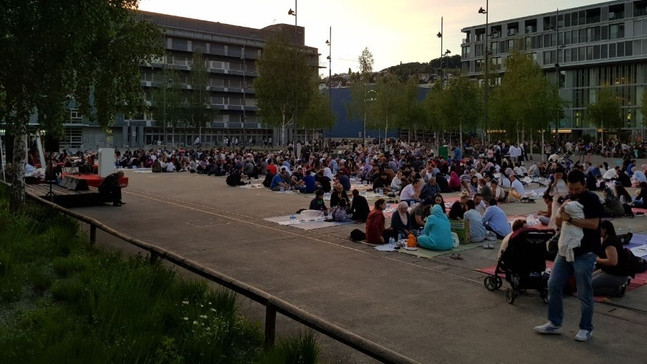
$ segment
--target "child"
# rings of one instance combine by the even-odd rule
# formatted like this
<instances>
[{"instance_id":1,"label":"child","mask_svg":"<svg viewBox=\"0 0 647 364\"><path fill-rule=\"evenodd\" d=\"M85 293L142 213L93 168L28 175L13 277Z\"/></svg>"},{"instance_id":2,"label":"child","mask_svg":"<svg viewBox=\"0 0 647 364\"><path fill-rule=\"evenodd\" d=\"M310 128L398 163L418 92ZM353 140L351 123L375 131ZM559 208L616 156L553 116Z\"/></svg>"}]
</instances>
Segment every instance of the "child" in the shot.
<instances>
[{"instance_id":1,"label":"child","mask_svg":"<svg viewBox=\"0 0 647 364\"><path fill-rule=\"evenodd\" d=\"M563 221L558 242L558 254L565 257L567 262L574 262L574 254L573 249L579 247L584 234L583 229L573 225L567 221ZM584 219L583 205L576 201L570 201L562 206L563 211L572 218Z\"/></svg>"}]
</instances>

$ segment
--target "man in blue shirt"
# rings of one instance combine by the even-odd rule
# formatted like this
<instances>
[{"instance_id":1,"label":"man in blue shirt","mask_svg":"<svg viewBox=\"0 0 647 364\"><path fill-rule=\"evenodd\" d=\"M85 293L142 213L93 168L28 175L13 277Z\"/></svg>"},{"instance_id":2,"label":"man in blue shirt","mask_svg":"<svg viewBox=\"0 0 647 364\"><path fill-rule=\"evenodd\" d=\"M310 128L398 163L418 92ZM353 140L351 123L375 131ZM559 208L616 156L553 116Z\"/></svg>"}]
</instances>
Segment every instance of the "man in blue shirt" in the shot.
<instances>
[{"instance_id":1,"label":"man in blue shirt","mask_svg":"<svg viewBox=\"0 0 647 364\"><path fill-rule=\"evenodd\" d=\"M288 175L287 170L283 169L282 169L280 173L276 174L273 178L270 185L270 189L274 191L280 191L281 189L282 188L286 190L290 189L290 185L288 182Z\"/></svg>"},{"instance_id":2,"label":"man in blue shirt","mask_svg":"<svg viewBox=\"0 0 647 364\"><path fill-rule=\"evenodd\" d=\"M501 208L497 206L497 202L496 199L490 199L489 206L486 210L482 218L483 224L487 230L494 232L497 236L497 238L501 239L511 232L511 228L506 215Z\"/></svg>"}]
</instances>

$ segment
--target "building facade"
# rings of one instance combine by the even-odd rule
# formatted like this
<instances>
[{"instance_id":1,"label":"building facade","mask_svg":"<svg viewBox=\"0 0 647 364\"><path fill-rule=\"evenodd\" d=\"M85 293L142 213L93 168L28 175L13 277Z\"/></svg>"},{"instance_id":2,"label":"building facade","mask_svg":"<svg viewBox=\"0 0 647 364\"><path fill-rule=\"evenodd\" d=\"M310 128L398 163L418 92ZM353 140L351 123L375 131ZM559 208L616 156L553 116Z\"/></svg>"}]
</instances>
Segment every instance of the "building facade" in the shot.
<instances>
[{"instance_id":1,"label":"building facade","mask_svg":"<svg viewBox=\"0 0 647 364\"><path fill-rule=\"evenodd\" d=\"M314 67L318 65L318 50L304 45L304 28L285 24L276 24L260 29L250 28L161 14L139 11L140 17L160 27L166 52L165 56L141 67L141 85L148 105L153 107L157 103L157 112L151 111L129 118L119 117L108 133L98 126L89 123L85 117L72 108L69 123L65 125L65 136L61 143L61 148L80 149L93 149L106 146L123 147L140 147L157 144L184 146L193 144L196 137L200 136L202 145L221 145L226 141L249 145L251 139L258 145L264 140L278 140L273 129L264 125L258 112L253 84L256 74L256 61L260 58L265 41L276 33L283 33L291 44L301 46L308 54ZM205 60L209 76L208 85L208 103L214 111L212 120L199 130L182 121L170 126L166 119L166 96L163 101L163 112L155 99L156 91L169 89L168 71L172 71L176 76L173 87L179 88L184 97L192 91L189 83L193 54L199 48Z\"/></svg>"},{"instance_id":2,"label":"building facade","mask_svg":"<svg viewBox=\"0 0 647 364\"><path fill-rule=\"evenodd\" d=\"M609 86L614 88L621 102L625 123L624 130L630 131L635 138L644 138L645 117L640 111L641 97L647 85L647 1L623 0L597 4L490 23L486 25L473 26L462 29L464 36L462 44L462 72L472 77L483 77L484 73L487 48L491 74L496 74L498 82L505 69L505 58L517 47L529 52L550 80L559 81L561 98L567 102L564 119L560 120L559 131L565 133L572 132L577 135L595 133L595 127L582 117L588 104L596 102L596 94L602 87Z\"/></svg>"}]
</instances>

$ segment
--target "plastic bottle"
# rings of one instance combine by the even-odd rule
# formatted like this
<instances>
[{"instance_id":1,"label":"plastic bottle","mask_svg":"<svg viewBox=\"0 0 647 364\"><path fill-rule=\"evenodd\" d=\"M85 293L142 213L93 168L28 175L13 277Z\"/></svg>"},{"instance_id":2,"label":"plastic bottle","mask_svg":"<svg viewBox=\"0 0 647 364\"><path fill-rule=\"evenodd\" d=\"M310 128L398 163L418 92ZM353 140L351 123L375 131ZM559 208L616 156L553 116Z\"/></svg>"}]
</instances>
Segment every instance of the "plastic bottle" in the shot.
<instances>
[{"instance_id":1,"label":"plastic bottle","mask_svg":"<svg viewBox=\"0 0 647 364\"><path fill-rule=\"evenodd\" d=\"M389 240L389 244L394 245L395 245L395 241L393 237L390 237Z\"/></svg>"}]
</instances>

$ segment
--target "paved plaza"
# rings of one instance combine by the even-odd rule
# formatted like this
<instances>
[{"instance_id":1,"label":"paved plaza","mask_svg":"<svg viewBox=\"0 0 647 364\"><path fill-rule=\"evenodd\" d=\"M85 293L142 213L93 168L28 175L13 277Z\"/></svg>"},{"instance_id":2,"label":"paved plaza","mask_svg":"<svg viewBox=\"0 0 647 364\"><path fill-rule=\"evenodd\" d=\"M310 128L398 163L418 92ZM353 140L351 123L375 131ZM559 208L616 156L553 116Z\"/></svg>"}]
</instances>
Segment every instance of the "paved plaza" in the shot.
<instances>
[{"instance_id":1,"label":"paved plaza","mask_svg":"<svg viewBox=\"0 0 647 364\"><path fill-rule=\"evenodd\" d=\"M428 259L395 252L380 252L366 244L350 242L347 238L352 229L365 227L353 224L306 231L265 221L264 218L290 214L307 207L312 196L276 193L265 189L228 188L224 178L186 173L139 173L128 170L129 186L123 191L126 205L117 208L109 205L74 209L128 235L173 251L192 260L270 293L322 318L422 363L528 363L571 362L576 363L643 362L647 360L647 287L642 287L605 303L595 303L594 338L586 344L573 341L579 318L579 301L573 297L565 299L564 335L548 337L535 334L532 327L546 322L546 306L535 292L520 296L513 305L506 304L503 290L487 291L483 285L484 274L476 269L496 264L497 249L486 250L479 247L461 252L463 260L451 260L448 254ZM539 200L534 204L522 203L502 205L510 216L533 213L546 206ZM647 233L647 217L614 219L614 224L626 231L631 224L634 233ZM350 354L346 359L350 362L373 362L365 356Z\"/></svg>"}]
</instances>

